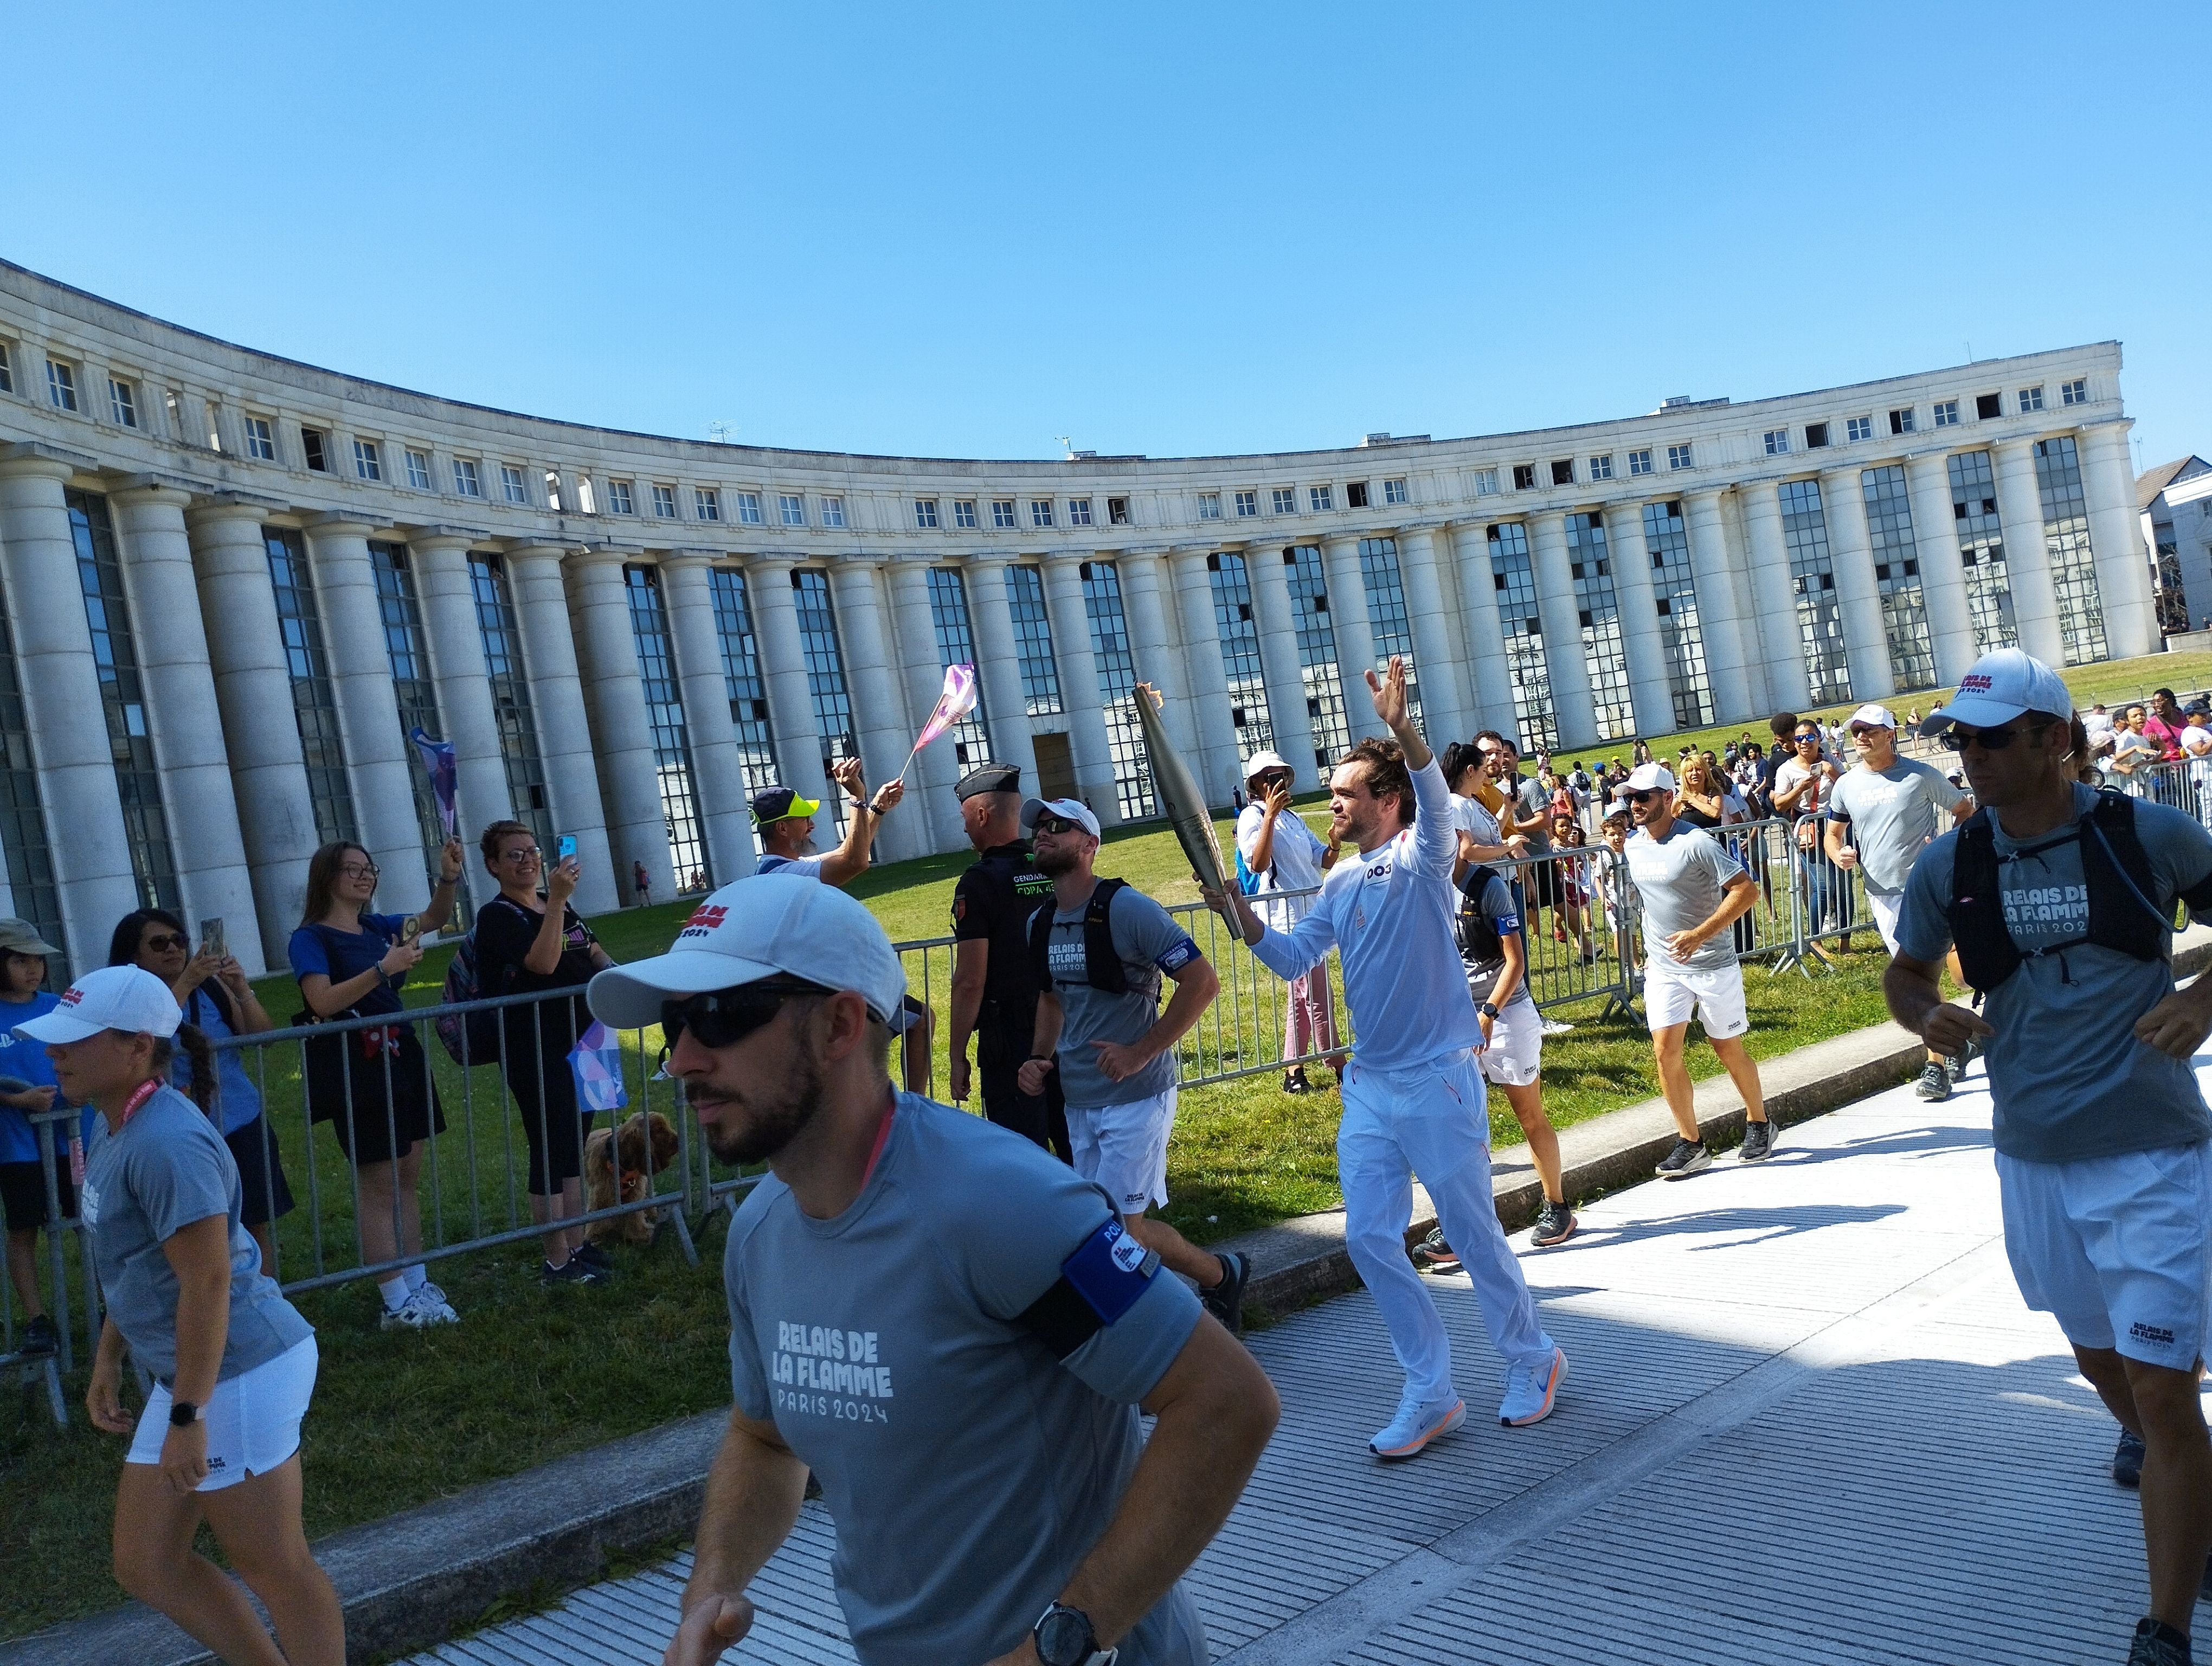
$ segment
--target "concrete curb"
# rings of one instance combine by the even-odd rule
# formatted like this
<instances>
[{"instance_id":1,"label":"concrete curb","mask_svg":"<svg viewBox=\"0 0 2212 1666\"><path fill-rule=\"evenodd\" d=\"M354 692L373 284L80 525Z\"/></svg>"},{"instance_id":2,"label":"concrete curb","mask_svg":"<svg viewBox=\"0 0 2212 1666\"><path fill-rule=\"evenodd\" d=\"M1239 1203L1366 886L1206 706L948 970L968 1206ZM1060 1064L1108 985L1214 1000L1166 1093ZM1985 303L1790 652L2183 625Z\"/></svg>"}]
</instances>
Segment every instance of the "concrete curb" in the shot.
<instances>
[{"instance_id":1,"label":"concrete curb","mask_svg":"<svg viewBox=\"0 0 2212 1666\"><path fill-rule=\"evenodd\" d=\"M543 1585L572 1586L598 1577L610 1551L649 1545L692 1529L726 1415L715 1411L647 1432L322 1540L314 1549L345 1605L349 1659L428 1648L471 1624L502 1595ZM1924 1057L1920 1042L1894 1024L1885 1024L1806 1047L1759 1066L1770 1116L1785 1129L1911 1077ZM1296 1219L1225 1241L1254 1263L1247 1300L1279 1314L1358 1286L1345 1245L1341 1210ZM135 1666L196 1666L212 1658L163 1617L136 1603L0 1645L0 1666L79 1666L86 1661L129 1661ZM1566 1193L1577 1199L1646 1180L1677 1136L1662 1100L1651 1099L1574 1126L1560 1135ZM1511 1231L1533 1221L1541 1194L1523 1146L1495 1152L1493 1190L1501 1222ZM1743 1108L1724 1075L1698 1085L1698 1117L1709 1139L1724 1142L1741 1137ZM2177 940L2176 975L2187 976L2212 966L2212 929L2195 927ZM1435 1225L1433 1208L1417 1186L1408 1243Z\"/></svg>"}]
</instances>

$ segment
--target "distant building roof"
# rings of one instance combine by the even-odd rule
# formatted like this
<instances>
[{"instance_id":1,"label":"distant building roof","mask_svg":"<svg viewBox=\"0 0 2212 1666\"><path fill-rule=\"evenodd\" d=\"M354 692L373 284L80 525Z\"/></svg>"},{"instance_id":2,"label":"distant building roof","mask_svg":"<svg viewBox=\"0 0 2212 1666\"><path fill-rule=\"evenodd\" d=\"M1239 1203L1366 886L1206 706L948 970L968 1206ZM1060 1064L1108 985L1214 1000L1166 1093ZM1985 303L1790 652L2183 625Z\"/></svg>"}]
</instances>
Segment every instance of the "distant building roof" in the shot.
<instances>
[{"instance_id":1,"label":"distant building roof","mask_svg":"<svg viewBox=\"0 0 2212 1666\"><path fill-rule=\"evenodd\" d=\"M2138 512L2148 510L2157 497L2179 478L2191 477L2212 470L2212 465L2192 454L2185 458L2155 466L2139 476L2136 484Z\"/></svg>"}]
</instances>

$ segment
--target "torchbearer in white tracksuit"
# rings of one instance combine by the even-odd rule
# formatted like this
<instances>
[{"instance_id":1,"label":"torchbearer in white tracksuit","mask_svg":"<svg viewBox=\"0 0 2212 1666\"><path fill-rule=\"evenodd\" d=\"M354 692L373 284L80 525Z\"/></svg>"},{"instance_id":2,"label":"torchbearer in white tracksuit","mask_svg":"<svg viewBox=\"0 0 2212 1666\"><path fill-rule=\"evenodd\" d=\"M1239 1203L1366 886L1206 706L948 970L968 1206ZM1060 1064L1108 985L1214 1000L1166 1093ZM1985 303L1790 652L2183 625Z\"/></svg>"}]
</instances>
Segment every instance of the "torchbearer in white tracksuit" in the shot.
<instances>
[{"instance_id":1,"label":"torchbearer in white tracksuit","mask_svg":"<svg viewBox=\"0 0 2212 1666\"><path fill-rule=\"evenodd\" d=\"M1509 1370L1499 1422L1517 1427L1547 1417L1568 1368L1565 1356L1547 1335L1496 1215L1492 1184L1486 1092L1476 1057L1485 1044L1455 940L1452 873L1457 845L1449 793L1427 744L1408 717L1403 661L1394 656L1385 678L1366 673L1376 711L1396 741L1362 740L1331 776L1332 834L1360 852L1330 870L1314 909L1286 933L1268 929L1242 896L1207 892L1207 903L1237 925L1258 958L1286 981L1306 973L1337 945L1357 1041L1342 1077L1343 1114L1337 1142L1349 1254L1376 1301L1407 1381L1395 1418L1369 1442L1377 1457L1405 1459L1465 1421L1465 1408L1454 1386L1449 1340L1432 1299L1404 1251L1413 1177L1421 1179L1470 1278L1487 1328Z\"/></svg>"}]
</instances>

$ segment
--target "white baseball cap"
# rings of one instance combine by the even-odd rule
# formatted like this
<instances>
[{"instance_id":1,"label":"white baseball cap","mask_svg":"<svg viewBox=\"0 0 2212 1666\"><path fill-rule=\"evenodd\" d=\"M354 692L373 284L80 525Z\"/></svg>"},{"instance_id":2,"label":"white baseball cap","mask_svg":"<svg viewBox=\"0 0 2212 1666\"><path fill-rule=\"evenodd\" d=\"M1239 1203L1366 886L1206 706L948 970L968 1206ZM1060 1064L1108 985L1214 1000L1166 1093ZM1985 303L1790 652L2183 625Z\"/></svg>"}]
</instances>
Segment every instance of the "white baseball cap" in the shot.
<instances>
[{"instance_id":1,"label":"white baseball cap","mask_svg":"<svg viewBox=\"0 0 2212 1666\"><path fill-rule=\"evenodd\" d=\"M1247 781L1265 772L1279 771L1295 773L1291 765L1279 753L1272 750L1261 750L1253 754L1244 762L1243 777Z\"/></svg>"},{"instance_id":2,"label":"white baseball cap","mask_svg":"<svg viewBox=\"0 0 2212 1666\"><path fill-rule=\"evenodd\" d=\"M1024 801L1020 812L1020 827L1025 836L1033 835L1036 821L1048 815L1079 824L1096 839L1101 836L1100 823L1090 808L1077 800L1062 798L1051 800L1030 799Z\"/></svg>"},{"instance_id":3,"label":"white baseball cap","mask_svg":"<svg viewBox=\"0 0 2212 1666\"><path fill-rule=\"evenodd\" d=\"M40 1042L64 1044L82 1041L106 1029L167 1038L176 1033L183 1014L168 986L156 976L140 968L128 965L104 967L87 972L60 995L58 1005L46 1014L15 1027L15 1033Z\"/></svg>"},{"instance_id":4,"label":"white baseball cap","mask_svg":"<svg viewBox=\"0 0 2212 1666\"><path fill-rule=\"evenodd\" d=\"M1664 765L1653 762L1638 766L1615 790L1613 796L1617 799L1625 799L1636 793L1653 790L1674 791L1677 784L1673 773Z\"/></svg>"},{"instance_id":5,"label":"white baseball cap","mask_svg":"<svg viewBox=\"0 0 2212 1666\"><path fill-rule=\"evenodd\" d=\"M1896 718L1889 709L1877 703L1869 702L1863 705L1852 713L1847 722L1846 727L1868 727L1894 730L1899 727Z\"/></svg>"},{"instance_id":6,"label":"white baseball cap","mask_svg":"<svg viewBox=\"0 0 2212 1666\"><path fill-rule=\"evenodd\" d=\"M716 890L694 909L669 952L597 973L586 989L587 1004L596 1018L619 1030L659 1024L664 1000L730 988L777 976L799 979L832 990L853 990L896 1031L905 1028L906 979L901 962L881 926L863 904L815 877L770 873L745 879Z\"/></svg>"},{"instance_id":7,"label":"white baseball cap","mask_svg":"<svg viewBox=\"0 0 2212 1666\"><path fill-rule=\"evenodd\" d=\"M2001 726L2029 711L2046 712L2063 721L2072 716L2072 694L2057 672L2020 648L2003 648L1982 655L1961 679L1955 696L1923 721L1919 733L1933 737L1956 724L1977 729Z\"/></svg>"}]
</instances>

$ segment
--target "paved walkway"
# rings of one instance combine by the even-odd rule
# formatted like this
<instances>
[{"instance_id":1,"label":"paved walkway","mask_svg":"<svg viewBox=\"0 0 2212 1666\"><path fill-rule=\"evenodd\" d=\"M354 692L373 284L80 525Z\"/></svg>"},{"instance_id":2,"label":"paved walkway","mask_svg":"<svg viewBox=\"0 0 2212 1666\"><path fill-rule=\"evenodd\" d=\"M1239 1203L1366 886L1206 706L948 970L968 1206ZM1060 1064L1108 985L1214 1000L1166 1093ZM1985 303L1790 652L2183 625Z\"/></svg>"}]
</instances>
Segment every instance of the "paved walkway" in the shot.
<instances>
[{"instance_id":1,"label":"paved walkway","mask_svg":"<svg viewBox=\"0 0 2212 1666\"><path fill-rule=\"evenodd\" d=\"M1644 1184L1585 1209L1578 1238L1522 1262L1574 1369L1551 1421L1510 1432L1488 1420L1500 1380L1463 1279L1437 1280L1473 1413L1466 1430L1406 1466L1376 1466L1362 1443L1392 1410L1400 1382L1369 1298L1359 1292L1299 1314L1251 1341L1283 1395L1285 1419L1242 1505L1191 1580L1219 1660L1246 1666L1430 1666L1433 1663L2074 1663L2121 1659L2145 1596L2136 1505L2105 1473L2116 1429L2074 1371L2055 1326L2021 1307L2004 1261L1988 1140L1988 1104L1978 1074L1948 1104L1927 1106L1899 1088L1791 1131L1764 1169L1724 1162L1686 1183ZM659 1662L689 1560L581 1590L555 1608L418 1656L414 1664ZM817 1503L753 1590L764 1618L731 1659L781 1665L851 1661L827 1573L834 1529Z\"/></svg>"}]
</instances>

